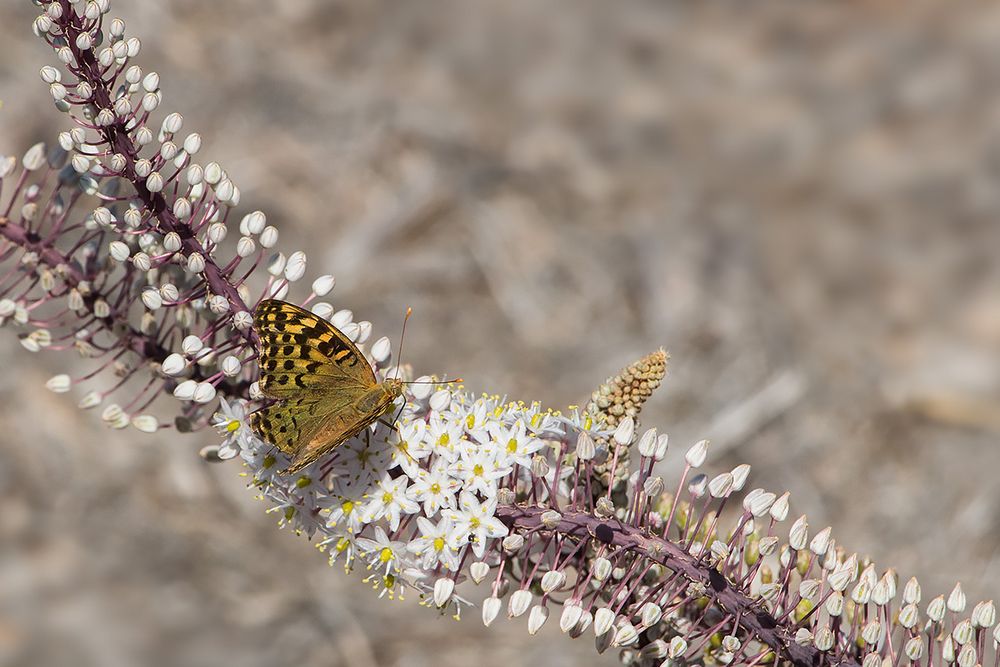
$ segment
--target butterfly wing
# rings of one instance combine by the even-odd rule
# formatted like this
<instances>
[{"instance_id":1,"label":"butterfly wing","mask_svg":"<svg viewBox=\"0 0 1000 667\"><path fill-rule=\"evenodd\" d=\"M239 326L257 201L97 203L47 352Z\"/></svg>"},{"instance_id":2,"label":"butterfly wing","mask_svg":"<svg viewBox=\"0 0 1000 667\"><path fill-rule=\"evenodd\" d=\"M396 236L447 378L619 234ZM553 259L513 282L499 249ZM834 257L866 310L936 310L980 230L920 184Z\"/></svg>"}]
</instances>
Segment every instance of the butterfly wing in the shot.
<instances>
[{"instance_id":1,"label":"butterfly wing","mask_svg":"<svg viewBox=\"0 0 1000 667\"><path fill-rule=\"evenodd\" d=\"M374 388L360 400L333 412L318 421L316 428L308 433L304 433L291 463L285 472L292 473L310 464L352 436L356 435L383 415L392 403L393 397L378 388Z\"/></svg>"},{"instance_id":2,"label":"butterfly wing","mask_svg":"<svg viewBox=\"0 0 1000 667\"><path fill-rule=\"evenodd\" d=\"M253 320L260 339L260 352L258 362L260 374L259 386L263 394L273 399L342 396L350 403L377 383L374 372L360 351L345 335L324 319L298 306L278 300L264 300L257 309Z\"/></svg>"},{"instance_id":3,"label":"butterfly wing","mask_svg":"<svg viewBox=\"0 0 1000 667\"><path fill-rule=\"evenodd\" d=\"M330 424L340 414L353 425L357 411L351 407L378 385L374 371L356 346L333 325L317 315L292 304L276 300L264 300L256 310L254 324L260 338L259 385L264 396L280 401L254 413L251 420L252 427L266 441L294 458L289 473L303 467L334 447L356 431L351 431L334 438L341 429Z\"/></svg>"},{"instance_id":4,"label":"butterfly wing","mask_svg":"<svg viewBox=\"0 0 1000 667\"><path fill-rule=\"evenodd\" d=\"M315 414L318 407L317 400L291 399L259 409L250 415L251 427L266 441L290 456L295 457L302 442L307 442L320 427L323 419Z\"/></svg>"}]
</instances>

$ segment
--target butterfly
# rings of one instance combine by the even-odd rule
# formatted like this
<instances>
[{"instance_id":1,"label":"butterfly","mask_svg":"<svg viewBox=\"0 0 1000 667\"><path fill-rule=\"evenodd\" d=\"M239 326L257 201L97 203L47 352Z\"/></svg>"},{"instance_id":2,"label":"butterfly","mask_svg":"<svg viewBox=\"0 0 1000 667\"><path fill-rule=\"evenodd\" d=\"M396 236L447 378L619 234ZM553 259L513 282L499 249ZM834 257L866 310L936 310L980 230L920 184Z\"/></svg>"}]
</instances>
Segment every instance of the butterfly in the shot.
<instances>
[{"instance_id":1,"label":"butterfly","mask_svg":"<svg viewBox=\"0 0 1000 667\"><path fill-rule=\"evenodd\" d=\"M260 340L258 361L260 390L264 396L277 402L251 414L251 427L257 435L293 458L284 473L293 473L309 465L373 423L389 410L402 392L403 381L392 378L379 382L370 364L353 342L330 322L298 306L271 298L261 302L254 313L254 325Z\"/></svg>"}]
</instances>

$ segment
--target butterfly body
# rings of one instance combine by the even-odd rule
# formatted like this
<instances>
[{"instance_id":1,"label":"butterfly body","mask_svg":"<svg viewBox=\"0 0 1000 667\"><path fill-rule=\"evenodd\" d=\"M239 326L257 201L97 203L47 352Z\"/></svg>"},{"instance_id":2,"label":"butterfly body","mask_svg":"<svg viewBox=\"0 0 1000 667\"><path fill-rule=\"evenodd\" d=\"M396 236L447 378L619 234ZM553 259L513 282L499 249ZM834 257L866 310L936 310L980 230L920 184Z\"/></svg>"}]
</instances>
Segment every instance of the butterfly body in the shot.
<instances>
[{"instance_id":1,"label":"butterfly body","mask_svg":"<svg viewBox=\"0 0 1000 667\"><path fill-rule=\"evenodd\" d=\"M402 393L402 382L396 378L379 382L370 364L350 339L326 320L300 307L279 300L264 300L254 314L254 324L260 339L258 363L260 374L259 386L263 395L276 401L251 415L251 426L260 437L290 456L292 460L285 473L293 473L309 465L370 425L387 412Z\"/></svg>"}]
</instances>

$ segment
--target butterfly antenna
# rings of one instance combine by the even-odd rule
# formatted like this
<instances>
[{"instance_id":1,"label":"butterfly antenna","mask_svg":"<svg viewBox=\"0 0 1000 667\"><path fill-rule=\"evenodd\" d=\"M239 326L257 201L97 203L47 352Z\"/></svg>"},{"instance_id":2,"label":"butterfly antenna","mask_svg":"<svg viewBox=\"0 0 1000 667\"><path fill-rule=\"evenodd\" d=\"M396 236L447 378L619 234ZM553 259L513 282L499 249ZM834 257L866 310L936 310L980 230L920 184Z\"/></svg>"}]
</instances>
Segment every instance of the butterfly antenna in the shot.
<instances>
[{"instance_id":1,"label":"butterfly antenna","mask_svg":"<svg viewBox=\"0 0 1000 667\"><path fill-rule=\"evenodd\" d=\"M402 362L402 357L403 341L405 336L406 326L409 319L412 313L412 307L407 307L407 311L402 326L397 357L396 370L396 376L398 380L401 374Z\"/></svg>"}]
</instances>

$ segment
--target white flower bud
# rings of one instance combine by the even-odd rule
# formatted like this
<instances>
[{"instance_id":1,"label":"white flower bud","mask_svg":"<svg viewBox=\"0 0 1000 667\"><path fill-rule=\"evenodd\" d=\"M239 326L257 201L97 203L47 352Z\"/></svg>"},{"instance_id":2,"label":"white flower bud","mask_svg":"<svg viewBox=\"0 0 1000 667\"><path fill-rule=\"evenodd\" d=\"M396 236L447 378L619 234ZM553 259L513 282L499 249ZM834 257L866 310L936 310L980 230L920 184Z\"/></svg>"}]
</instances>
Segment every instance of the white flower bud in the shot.
<instances>
[{"instance_id":1,"label":"white flower bud","mask_svg":"<svg viewBox=\"0 0 1000 667\"><path fill-rule=\"evenodd\" d=\"M153 93L160 89L160 78L159 74L155 72L149 72L142 80L142 88L147 92Z\"/></svg>"},{"instance_id":2,"label":"white flower bud","mask_svg":"<svg viewBox=\"0 0 1000 667\"><path fill-rule=\"evenodd\" d=\"M613 644L617 646L628 646L635 642L638 638L638 633L633 625L625 620L617 630L614 637Z\"/></svg>"},{"instance_id":3,"label":"white flower bud","mask_svg":"<svg viewBox=\"0 0 1000 667\"><path fill-rule=\"evenodd\" d=\"M204 344L199 336L191 334L187 336L182 340L181 347L185 354L191 357L204 348Z\"/></svg>"},{"instance_id":4,"label":"white flower bud","mask_svg":"<svg viewBox=\"0 0 1000 667\"><path fill-rule=\"evenodd\" d=\"M630 444L634 436L635 425L634 420L631 416L625 416L619 423L614 434L614 439L619 445L626 446Z\"/></svg>"},{"instance_id":5,"label":"white flower bud","mask_svg":"<svg viewBox=\"0 0 1000 667\"><path fill-rule=\"evenodd\" d=\"M211 312L217 315L223 314L229 311L230 304L227 298L221 295L214 295L208 299L209 308Z\"/></svg>"},{"instance_id":6,"label":"white flower bud","mask_svg":"<svg viewBox=\"0 0 1000 667\"><path fill-rule=\"evenodd\" d=\"M194 393L193 399L195 402L204 404L212 401L216 396L216 390L214 386L206 381L198 383Z\"/></svg>"},{"instance_id":7,"label":"white flower bud","mask_svg":"<svg viewBox=\"0 0 1000 667\"><path fill-rule=\"evenodd\" d=\"M185 152L192 156L199 152L202 145L202 139L199 133L190 133L185 139L183 143L183 148Z\"/></svg>"},{"instance_id":8,"label":"white flower bud","mask_svg":"<svg viewBox=\"0 0 1000 667\"><path fill-rule=\"evenodd\" d=\"M169 232L164 235L162 243L164 250L171 253L179 251L183 245L180 237L176 232Z\"/></svg>"},{"instance_id":9,"label":"white flower bud","mask_svg":"<svg viewBox=\"0 0 1000 667\"><path fill-rule=\"evenodd\" d=\"M820 556L824 555L826 553L829 546L832 530L831 526L823 529L823 530L816 534L810 543L810 549L815 555Z\"/></svg>"},{"instance_id":10,"label":"white flower bud","mask_svg":"<svg viewBox=\"0 0 1000 667\"><path fill-rule=\"evenodd\" d=\"M173 353L168 355L161 364L161 371L166 375L171 376L175 376L183 372L186 366L186 362L183 356L177 353Z\"/></svg>"},{"instance_id":11,"label":"white flower bud","mask_svg":"<svg viewBox=\"0 0 1000 667\"><path fill-rule=\"evenodd\" d=\"M593 578L599 582L606 581L612 572L613 566L610 560L604 557L595 558L593 569Z\"/></svg>"},{"instance_id":12,"label":"white flower bud","mask_svg":"<svg viewBox=\"0 0 1000 667\"><path fill-rule=\"evenodd\" d=\"M330 318L330 322L339 329L341 329L351 322L353 321L353 312L348 309L343 309L338 311Z\"/></svg>"},{"instance_id":13,"label":"white flower bud","mask_svg":"<svg viewBox=\"0 0 1000 667\"><path fill-rule=\"evenodd\" d=\"M40 168L46 164L46 159L45 152L46 148L44 143L38 142L26 151L22 159L22 165L26 171L34 171Z\"/></svg>"},{"instance_id":14,"label":"white flower bud","mask_svg":"<svg viewBox=\"0 0 1000 667\"><path fill-rule=\"evenodd\" d=\"M498 597L492 596L484 600L482 610L483 622L486 627L490 626L492 622L496 619L502 606L501 600Z\"/></svg>"},{"instance_id":15,"label":"white flower bud","mask_svg":"<svg viewBox=\"0 0 1000 667\"><path fill-rule=\"evenodd\" d=\"M776 498L775 494L767 492L762 489L755 489L744 498L743 505L744 509L751 513L756 519L768 513Z\"/></svg>"},{"instance_id":16,"label":"white flower bud","mask_svg":"<svg viewBox=\"0 0 1000 667\"><path fill-rule=\"evenodd\" d=\"M271 248L277 243L278 237L278 232L276 228L272 226L268 226L260 233L259 241L262 247L267 248Z\"/></svg>"},{"instance_id":17,"label":"white flower bud","mask_svg":"<svg viewBox=\"0 0 1000 667\"><path fill-rule=\"evenodd\" d=\"M54 393L64 393L69 391L72 383L69 375L65 374L59 374L50 378L45 384L46 388Z\"/></svg>"},{"instance_id":18,"label":"white flower bud","mask_svg":"<svg viewBox=\"0 0 1000 667\"><path fill-rule=\"evenodd\" d=\"M922 659L924 642L922 636L918 635L908 639L904 646L904 652L909 660L916 662Z\"/></svg>"},{"instance_id":19,"label":"white flower bud","mask_svg":"<svg viewBox=\"0 0 1000 667\"><path fill-rule=\"evenodd\" d=\"M130 255L130 251L128 247L124 242L118 241L112 241L109 245L109 252L112 259L118 262L123 262L128 259Z\"/></svg>"},{"instance_id":20,"label":"white flower bud","mask_svg":"<svg viewBox=\"0 0 1000 667\"><path fill-rule=\"evenodd\" d=\"M266 215L262 212L258 210L245 215L241 220L239 227L240 233L246 236L260 234L266 226Z\"/></svg>"},{"instance_id":21,"label":"white flower bud","mask_svg":"<svg viewBox=\"0 0 1000 667\"><path fill-rule=\"evenodd\" d=\"M530 635L535 635L544 624L546 622L549 613L547 608L540 605L536 605L531 610L528 621L528 631Z\"/></svg>"},{"instance_id":22,"label":"white flower bud","mask_svg":"<svg viewBox=\"0 0 1000 667\"><path fill-rule=\"evenodd\" d=\"M615 613L609 608L603 607L596 610L594 614L594 620L593 625L595 636L600 637L607 633L611 628L615 619Z\"/></svg>"},{"instance_id":23,"label":"white flower bud","mask_svg":"<svg viewBox=\"0 0 1000 667\"><path fill-rule=\"evenodd\" d=\"M956 660L956 663L961 667L974 667L977 663L977 652L975 646L972 644L967 644L962 647Z\"/></svg>"},{"instance_id":24,"label":"white flower bud","mask_svg":"<svg viewBox=\"0 0 1000 667\"><path fill-rule=\"evenodd\" d=\"M221 243L225 238L227 234L227 229L225 224L216 222L209 225L206 235L209 241L216 244Z\"/></svg>"},{"instance_id":25,"label":"white flower bud","mask_svg":"<svg viewBox=\"0 0 1000 667\"><path fill-rule=\"evenodd\" d=\"M654 626L662 619L662 610L660 606L653 602L646 602L641 609L640 614L642 625L647 628Z\"/></svg>"},{"instance_id":26,"label":"white flower bud","mask_svg":"<svg viewBox=\"0 0 1000 667\"><path fill-rule=\"evenodd\" d=\"M151 260L148 254L144 252L138 252L132 256L132 263L139 271L149 271L151 268Z\"/></svg>"},{"instance_id":27,"label":"white flower bud","mask_svg":"<svg viewBox=\"0 0 1000 667\"><path fill-rule=\"evenodd\" d=\"M992 600L984 602L981 602L975 606L971 616L971 622L974 627L987 629L993 626L997 618L996 608Z\"/></svg>"},{"instance_id":28,"label":"white flower bud","mask_svg":"<svg viewBox=\"0 0 1000 667\"><path fill-rule=\"evenodd\" d=\"M455 587L455 583L454 579L442 577L435 581L433 592L433 600L436 607L441 608L445 606L450 599Z\"/></svg>"},{"instance_id":29,"label":"white flower bud","mask_svg":"<svg viewBox=\"0 0 1000 667\"><path fill-rule=\"evenodd\" d=\"M593 459L596 454L596 446L592 437L585 431L581 431L578 436L576 447L576 454L581 461L588 461Z\"/></svg>"},{"instance_id":30,"label":"white flower bud","mask_svg":"<svg viewBox=\"0 0 1000 667\"><path fill-rule=\"evenodd\" d=\"M158 420L153 415L139 415L132 418L131 422L132 426L141 432L148 433L153 433L158 430L159 426Z\"/></svg>"},{"instance_id":31,"label":"white flower bud","mask_svg":"<svg viewBox=\"0 0 1000 667\"><path fill-rule=\"evenodd\" d=\"M820 584L818 580L814 579L805 579L799 585L799 595L804 599L812 601L815 601L820 589Z\"/></svg>"},{"instance_id":32,"label":"white flower bud","mask_svg":"<svg viewBox=\"0 0 1000 667\"><path fill-rule=\"evenodd\" d=\"M206 263L202 254L198 253L193 253L187 257L186 268L190 273L197 274L205 270Z\"/></svg>"},{"instance_id":33,"label":"white flower bud","mask_svg":"<svg viewBox=\"0 0 1000 667\"><path fill-rule=\"evenodd\" d=\"M61 72L56 68L46 65L41 68L40 73L41 78L47 85L61 81Z\"/></svg>"},{"instance_id":34,"label":"white flower bud","mask_svg":"<svg viewBox=\"0 0 1000 667\"><path fill-rule=\"evenodd\" d=\"M228 355L220 362L220 370L228 377L234 377L239 374L242 368L241 362L235 355Z\"/></svg>"},{"instance_id":35,"label":"white flower bud","mask_svg":"<svg viewBox=\"0 0 1000 667\"><path fill-rule=\"evenodd\" d=\"M963 613L966 606L966 597L961 587L961 583L957 583L947 600L947 606L948 610L957 613Z\"/></svg>"},{"instance_id":36,"label":"white flower bud","mask_svg":"<svg viewBox=\"0 0 1000 667\"><path fill-rule=\"evenodd\" d=\"M193 399L199 383L193 380L185 380L176 386L173 391L173 396L181 400L188 401Z\"/></svg>"},{"instance_id":37,"label":"white flower bud","mask_svg":"<svg viewBox=\"0 0 1000 667\"><path fill-rule=\"evenodd\" d=\"M770 514L773 519L778 522L784 521L787 517L789 509L789 492L786 492L775 501L770 508Z\"/></svg>"},{"instance_id":38,"label":"white flower bud","mask_svg":"<svg viewBox=\"0 0 1000 667\"><path fill-rule=\"evenodd\" d=\"M314 302L310 307L310 311L314 314L324 319L329 320L334 311L332 305L326 302Z\"/></svg>"},{"instance_id":39,"label":"white flower bud","mask_svg":"<svg viewBox=\"0 0 1000 667\"><path fill-rule=\"evenodd\" d=\"M524 540L523 536L517 533L513 533L503 538L501 545L505 552L509 554L515 554L524 546Z\"/></svg>"},{"instance_id":40,"label":"white flower bud","mask_svg":"<svg viewBox=\"0 0 1000 667\"><path fill-rule=\"evenodd\" d=\"M179 197L174 201L172 209L175 216L181 221L186 221L190 218L192 211L191 202L187 199L183 197Z\"/></svg>"},{"instance_id":41,"label":"white flower bud","mask_svg":"<svg viewBox=\"0 0 1000 667\"><path fill-rule=\"evenodd\" d=\"M101 403L103 399L102 395L96 391L91 391L84 396L78 404L79 409L92 409Z\"/></svg>"},{"instance_id":42,"label":"white flower bud","mask_svg":"<svg viewBox=\"0 0 1000 667\"><path fill-rule=\"evenodd\" d=\"M252 326L253 318L249 312L245 311L239 311L233 314L233 326L240 331L246 331Z\"/></svg>"},{"instance_id":43,"label":"white flower bud","mask_svg":"<svg viewBox=\"0 0 1000 667\"><path fill-rule=\"evenodd\" d=\"M204 167L204 179L209 185L216 186L225 176L225 172L217 162L211 162Z\"/></svg>"},{"instance_id":44,"label":"white flower bud","mask_svg":"<svg viewBox=\"0 0 1000 667\"><path fill-rule=\"evenodd\" d=\"M576 627L581 617L583 610L578 601L570 600L564 604L560 619L560 630L565 633Z\"/></svg>"},{"instance_id":45,"label":"white flower bud","mask_svg":"<svg viewBox=\"0 0 1000 667\"><path fill-rule=\"evenodd\" d=\"M371 350L372 357L377 363L382 364L388 361L391 356L391 343L388 337L381 337L372 345Z\"/></svg>"},{"instance_id":46,"label":"white flower bud","mask_svg":"<svg viewBox=\"0 0 1000 667\"><path fill-rule=\"evenodd\" d=\"M247 257L254 253L256 246L253 240L248 237L244 236L239 239L237 246L237 255L242 258Z\"/></svg>"},{"instance_id":47,"label":"white flower bud","mask_svg":"<svg viewBox=\"0 0 1000 667\"><path fill-rule=\"evenodd\" d=\"M508 606L508 617L518 617L524 614L530 606L532 601L532 595L530 591L524 589L520 589L511 594Z\"/></svg>"},{"instance_id":48,"label":"white flower bud","mask_svg":"<svg viewBox=\"0 0 1000 667\"><path fill-rule=\"evenodd\" d=\"M898 616L899 622L901 626L907 629L913 628L919 620L919 612L915 604L906 604L901 609Z\"/></svg>"},{"instance_id":49,"label":"white flower bud","mask_svg":"<svg viewBox=\"0 0 1000 667\"><path fill-rule=\"evenodd\" d=\"M709 442L708 440L702 440L698 442L687 451L685 455L685 462L692 468L698 468L704 463L707 457L707 453Z\"/></svg>"},{"instance_id":50,"label":"white flower bud","mask_svg":"<svg viewBox=\"0 0 1000 667\"><path fill-rule=\"evenodd\" d=\"M159 309L162 305L162 299L158 291L154 288L149 288L142 291L141 298L143 303L148 310L153 311Z\"/></svg>"},{"instance_id":51,"label":"white flower bud","mask_svg":"<svg viewBox=\"0 0 1000 667\"><path fill-rule=\"evenodd\" d=\"M680 636L676 636L670 641L668 654L670 658L675 659L681 657L686 652L688 645L686 640Z\"/></svg>"},{"instance_id":52,"label":"white flower bud","mask_svg":"<svg viewBox=\"0 0 1000 667\"><path fill-rule=\"evenodd\" d=\"M120 97L113 103L113 110L116 116L120 119L127 117L133 111L130 99L127 97Z\"/></svg>"},{"instance_id":53,"label":"white flower bud","mask_svg":"<svg viewBox=\"0 0 1000 667\"><path fill-rule=\"evenodd\" d=\"M174 112L167 115L164 119L162 124L162 128L164 132L171 134L177 133L181 128L183 124L183 117L178 113Z\"/></svg>"},{"instance_id":54,"label":"white flower bud","mask_svg":"<svg viewBox=\"0 0 1000 667\"><path fill-rule=\"evenodd\" d=\"M657 433L656 428L646 430L639 440L637 447L640 456L650 458L655 456L656 449Z\"/></svg>"},{"instance_id":55,"label":"white flower bud","mask_svg":"<svg viewBox=\"0 0 1000 667\"><path fill-rule=\"evenodd\" d=\"M158 171L154 171L146 178L146 188L152 193L160 192L163 188L164 180Z\"/></svg>"},{"instance_id":56,"label":"white flower bud","mask_svg":"<svg viewBox=\"0 0 1000 667\"><path fill-rule=\"evenodd\" d=\"M235 193L236 188L230 179L225 178L215 186L216 195L218 200L223 203L228 203Z\"/></svg>"},{"instance_id":57,"label":"white flower bud","mask_svg":"<svg viewBox=\"0 0 1000 667\"><path fill-rule=\"evenodd\" d=\"M731 472L718 475L709 482L708 488L709 492L713 498L721 498L726 497L732 492L733 481Z\"/></svg>"},{"instance_id":58,"label":"white flower bud","mask_svg":"<svg viewBox=\"0 0 1000 667\"><path fill-rule=\"evenodd\" d=\"M87 156L80 154L75 154L71 159L71 166L77 173L82 174L86 173L90 169L91 161Z\"/></svg>"},{"instance_id":59,"label":"white flower bud","mask_svg":"<svg viewBox=\"0 0 1000 667\"><path fill-rule=\"evenodd\" d=\"M76 37L75 44L79 50L84 51L90 50L93 45L93 36L88 32L82 32Z\"/></svg>"},{"instance_id":60,"label":"white flower bud","mask_svg":"<svg viewBox=\"0 0 1000 667\"><path fill-rule=\"evenodd\" d=\"M911 577L904 588L903 595L903 601L907 603L914 604L919 603L921 598L921 588L919 582L915 577Z\"/></svg>"},{"instance_id":61,"label":"white flower bud","mask_svg":"<svg viewBox=\"0 0 1000 667\"><path fill-rule=\"evenodd\" d=\"M541 582L541 587L544 593L550 593L559 589L562 587L566 580L566 576L562 571L554 570L550 570L543 575Z\"/></svg>"},{"instance_id":62,"label":"white flower bud","mask_svg":"<svg viewBox=\"0 0 1000 667\"><path fill-rule=\"evenodd\" d=\"M187 169L185 175L185 180L189 186L195 186L201 184L204 180L204 170L199 164L192 164Z\"/></svg>"},{"instance_id":63,"label":"white flower bud","mask_svg":"<svg viewBox=\"0 0 1000 667\"><path fill-rule=\"evenodd\" d=\"M357 323L359 328L359 332L357 340L357 344L362 344L371 338L372 330L372 324L368 321L362 321Z\"/></svg>"},{"instance_id":64,"label":"white flower bud","mask_svg":"<svg viewBox=\"0 0 1000 667\"><path fill-rule=\"evenodd\" d=\"M289 290L289 282L281 280L271 284L267 290L267 294L268 298L276 299L280 300L285 298Z\"/></svg>"},{"instance_id":65,"label":"white flower bud","mask_svg":"<svg viewBox=\"0 0 1000 667\"><path fill-rule=\"evenodd\" d=\"M289 257L284 272L285 278L290 282L294 282L298 280L304 275L306 267L306 256L304 252L300 251L295 251Z\"/></svg>"},{"instance_id":66,"label":"white flower bud","mask_svg":"<svg viewBox=\"0 0 1000 667\"><path fill-rule=\"evenodd\" d=\"M324 297L332 290L335 284L335 276L327 274L319 277L313 281L311 290L317 297Z\"/></svg>"},{"instance_id":67,"label":"white flower bud","mask_svg":"<svg viewBox=\"0 0 1000 667\"><path fill-rule=\"evenodd\" d=\"M489 573L490 569L489 565L482 561L476 561L470 565L470 576L474 583L478 584L482 582Z\"/></svg>"},{"instance_id":68,"label":"white flower bud","mask_svg":"<svg viewBox=\"0 0 1000 667\"><path fill-rule=\"evenodd\" d=\"M446 389L441 389L432 394L429 401L430 408L435 412L444 412L449 406L451 402L451 392Z\"/></svg>"}]
</instances>

